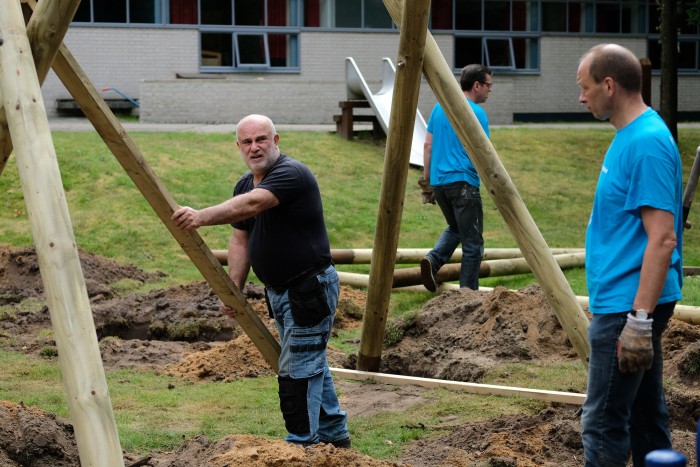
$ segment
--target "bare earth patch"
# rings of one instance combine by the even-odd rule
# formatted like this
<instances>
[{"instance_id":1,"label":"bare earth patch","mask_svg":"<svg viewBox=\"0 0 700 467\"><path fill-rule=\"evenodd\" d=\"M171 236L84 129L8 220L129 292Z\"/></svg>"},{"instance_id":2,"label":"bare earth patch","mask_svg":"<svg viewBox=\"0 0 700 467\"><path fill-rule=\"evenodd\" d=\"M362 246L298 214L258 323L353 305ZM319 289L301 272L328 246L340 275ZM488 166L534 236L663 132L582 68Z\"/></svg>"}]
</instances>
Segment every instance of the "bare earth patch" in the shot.
<instances>
[{"instance_id":1,"label":"bare earth patch","mask_svg":"<svg viewBox=\"0 0 700 467\"><path fill-rule=\"evenodd\" d=\"M119 296L113 286L119 281L152 282L157 276L95 256L80 252L105 369L129 367L164 373L190 381L224 381L274 374L240 326L219 312L219 301L204 281L155 291L148 294ZM361 466L581 466L583 455L577 406L551 404L536 415L506 415L474 424L441 426L441 436L410 443L404 450L399 464L366 457L354 449L344 450L325 445L304 449L276 440L234 433L216 441L201 437L187 442L174 452L155 452L140 458L125 454L125 464L135 466ZM540 362L573 361L579 360L538 286L530 286L516 292L500 288L488 293L465 290L448 291L428 301L413 321L391 323L403 336L383 351L381 372L478 383L488 368L501 363L531 360ZM0 305L11 311L0 316L0 346L37 356L56 346L46 331L51 325L33 248L18 249L0 245ZM0 466L79 466L78 454L70 421L31 407L0 400ZM700 328L673 319L665 338L665 376L670 383L667 392L672 421L674 448L687 455L690 466L695 464L695 424L700 414ZM415 386L388 386L336 379L342 405L352 417L388 411L409 410L411 405L426 400L426 390ZM342 286L336 328L360 325L365 304L364 292ZM244 292L254 310L275 335L274 323L267 315L261 288L249 283ZM328 349L330 366L354 368L354 357L332 348Z\"/></svg>"}]
</instances>

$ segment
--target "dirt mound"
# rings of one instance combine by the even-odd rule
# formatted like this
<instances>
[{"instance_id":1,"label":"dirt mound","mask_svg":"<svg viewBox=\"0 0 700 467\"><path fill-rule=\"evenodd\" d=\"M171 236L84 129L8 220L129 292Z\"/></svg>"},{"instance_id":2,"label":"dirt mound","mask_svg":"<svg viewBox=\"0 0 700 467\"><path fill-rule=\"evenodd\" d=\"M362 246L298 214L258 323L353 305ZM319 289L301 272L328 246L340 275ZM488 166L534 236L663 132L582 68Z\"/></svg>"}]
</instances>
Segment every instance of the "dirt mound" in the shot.
<instances>
[{"instance_id":1,"label":"dirt mound","mask_svg":"<svg viewBox=\"0 0 700 467\"><path fill-rule=\"evenodd\" d=\"M23 466L44 467L73 467L79 464L78 449L74 438L73 427L69 422L52 414L36 408L27 407L22 404L14 404L4 401L0 401L0 465L7 467Z\"/></svg>"},{"instance_id":2,"label":"dirt mound","mask_svg":"<svg viewBox=\"0 0 700 467\"><path fill-rule=\"evenodd\" d=\"M141 460L140 464L155 467L193 466L228 467L306 467L313 466L336 467L397 467L404 464L377 460L364 455L353 449L337 449L330 445L317 445L306 448L289 444L281 440L271 440L259 437L246 435L231 435L212 443L205 437L200 437L184 445L178 451L150 456Z\"/></svg>"},{"instance_id":3,"label":"dirt mound","mask_svg":"<svg viewBox=\"0 0 700 467\"><path fill-rule=\"evenodd\" d=\"M43 298L43 286L40 275L38 259L34 248L12 248L5 245L0 245L0 306L12 303L18 303L28 298ZM111 285L123 279L129 279L140 282L152 281L163 276L163 273L149 274L132 265L122 265L107 259L79 250L79 257L85 280L88 295L91 299L110 298L114 296Z\"/></svg>"},{"instance_id":4,"label":"dirt mound","mask_svg":"<svg viewBox=\"0 0 700 467\"><path fill-rule=\"evenodd\" d=\"M394 344L385 349L382 356L381 371L389 373L470 382L478 382L488 368L499 362L530 360L534 359L547 361L578 358L539 286L529 286L515 293L499 286L491 292L485 292L462 289L446 291L428 302L414 319L403 320L399 325L401 338Z\"/></svg>"}]
</instances>

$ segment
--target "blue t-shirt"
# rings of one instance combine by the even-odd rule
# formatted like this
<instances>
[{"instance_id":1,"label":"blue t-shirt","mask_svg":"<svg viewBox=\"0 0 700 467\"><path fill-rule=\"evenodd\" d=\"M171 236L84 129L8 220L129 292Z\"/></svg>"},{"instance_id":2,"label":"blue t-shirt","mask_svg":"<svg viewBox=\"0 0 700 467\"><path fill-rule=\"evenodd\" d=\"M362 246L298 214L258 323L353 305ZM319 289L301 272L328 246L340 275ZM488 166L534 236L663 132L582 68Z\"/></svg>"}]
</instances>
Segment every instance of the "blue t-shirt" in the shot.
<instances>
[{"instance_id":1,"label":"blue t-shirt","mask_svg":"<svg viewBox=\"0 0 700 467\"><path fill-rule=\"evenodd\" d=\"M677 246L672 255L670 268L658 304L680 300L683 279L682 264L682 172L680 156L675 141L664 122L655 111L650 108L635 120L617 132L605 156L599 178L586 237L586 271L591 313L611 313L631 310L639 284L642 261L648 238L641 219L641 207L645 206L670 212L674 214Z\"/></svg>"},{"instance_id":2,"label":"blue t-shirt","mask_svg":"<svg viewBox=\"0 0 700 467\"><path fill-rule=\"evenodd\" d=\"M476 187L480 187L480 179L474 166L439 102L434 108L428 122L427 131L432 134L432 144L430 168L430 183L433 187L456 182L465 182ZM467 99L473 111L487 136L490 137L488 119L485 111L478 105Z\"/></svg>"}]
</instances>

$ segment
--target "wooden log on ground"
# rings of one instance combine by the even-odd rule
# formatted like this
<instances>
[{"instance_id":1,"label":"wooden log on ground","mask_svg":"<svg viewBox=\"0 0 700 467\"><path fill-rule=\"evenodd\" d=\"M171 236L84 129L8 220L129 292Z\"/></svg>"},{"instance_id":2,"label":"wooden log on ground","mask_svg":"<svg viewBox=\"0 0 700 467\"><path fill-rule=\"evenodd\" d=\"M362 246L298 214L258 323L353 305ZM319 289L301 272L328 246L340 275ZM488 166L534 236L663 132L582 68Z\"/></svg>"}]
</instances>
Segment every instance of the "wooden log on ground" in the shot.
<instances>
[{"instance_id":1,"label":"wooden log on ground","mask_svg":"<svg viewBox=\"0 0 700 467\"><path fill-rule=\"evenodd\" d=\"M430 87L445 111L447 116L475 166L483 184L502 216L538 281L542 286L555 314L584 365L588 367L589 347L587 336L588 320L562 272L554 260L546 243L496 152L464 97L455 78L452 68L447 64L432 35L428 32L424 57L424 74ZM396 24L400 24L403 0L382 0Z\"/></svg>"},{"instance_id":2,"label":"wooden log on ground","mask_svg":"<svg viewBox=\"0 0 700 467\"><path fill-rule=\"evenodd\" d=\"M353 380L377 382L386 384L401 385L414 385L429 388L441 388L478 394L483 394L513 397L520 397L543 401L582 405L585 399L585 394L533 389L474 383L408 376L334 368L330 369L334 376Z\"/></svg>"},{"instance_id":3,"label":"wooden log on ground","mask_svg":"<svg viewBox=\"0 0 700 467\"><path fill-rule=\"evenodd\" d=\"M372 249L332 249L331 254L335 264L371 264ZM431 249L425 248L420 249L400 248L396 250L395 264L418 264L422 258L426 256ZM522 254L518 248L485 248L484 253L483 260L509 259L512 258L522 258ZM580 248L551 248L552 255L558 255L584 253L586 249ZM222 265L227 265L227 250L212 250L212 252ZM450 259L449 263L460 263L462 254L461 249L457 249Z\"/></svg>"},{"instance_id":4,"label":"wooden log on ground","mask_svg":"<svg viewBox=\"0 0 700 467\"><path fill-rule=\"evenodd\" d=\"M497 277L521 274L531 273L532 271L526 260L522 258L482 261L479 273L479 278L492 277ZM413 268L395 269L393 287L402 287L421 284L420 268L417 267ZM561 269L569 269L579 267L583 267L585 262L585 253L554 255L555 260ZM454 281L459 279L461 268L461 263L443 265L437 273L436 278L438 283Z\"/></svg>"},{"instance_id":5,"label":"wooden log on ground","mask_svg":"<svg viewBox=\"0 0 700 467\"><path fill-rule=\"evenodd\" d=\"M37 257L54 333L60 367L82 466L124 466L123 456L108 390L86 287L47 117L20 5L16 0L0 0L0 36L3 40L0 50L0 94L6 113L9 131L16 147L17 164L34 240Z\"/></svg>"},{"instance_id":6,"label":"wooden log on ground","mask_svg":"<svg viewBox=\"0 0 700 467\"><path fill-rule=\"evenodd\" d=\"M86 75L68 49L62 44L53 64L53 68L59 78L77 102L113 154L149 204L221 300L227 305L237 311L236 320L251 339L271 367L277 372L280 347L277 341L257 315L241 292L235 286L227 273L221 266L197 231L180 231L171 220L172 214L178 206L170 194L161 183L121 124L111 111L100 94Z\"/></svg>"},{"instance_id":7,"label":"wooden log on ground","mask_svg":"<svg viewBox=\"0 0 700 467\"><path fill-rule=\"evenodd\" d=\"M430 0L418 0L404 3L400 32L396 75L392 98L382 181L370 274L372 280L368 288L366 306L362 325L357 364L357 369L375 371L379 369L387 316L390 300L396 251L398 244L413 135L416 115L429 13Z\"/></svg>"}]
</instances>

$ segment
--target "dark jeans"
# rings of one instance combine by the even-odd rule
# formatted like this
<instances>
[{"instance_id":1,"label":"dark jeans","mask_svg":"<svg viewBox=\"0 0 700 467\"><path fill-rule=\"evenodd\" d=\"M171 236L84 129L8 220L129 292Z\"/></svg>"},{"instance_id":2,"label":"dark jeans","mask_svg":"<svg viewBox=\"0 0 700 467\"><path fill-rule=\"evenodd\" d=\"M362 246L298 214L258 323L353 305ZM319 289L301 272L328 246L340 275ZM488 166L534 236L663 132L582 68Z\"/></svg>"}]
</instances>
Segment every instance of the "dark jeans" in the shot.
<instances>
[{"instance_id":1,"label":"dark jeans","mask_svg":"<svg viewBox=\"0 0 700 467\"><path fill-rule=\"evenodd\" d=\"M617 340L627 320L627 313L594 314L588 330L590 349L587 396L583 409L581 423L586 467L625 467L631 450L634 467L644 467L646 453L659 449L670 449L669 416L662 384L663 368L662 335L674 310L675 301L657 306L653 314L652 339L654 355L651 369L628 373L620 373L617 356Z\"/></svg>"},{"instance_id":2,"label":"dark jeans","mask_svg":"<svg viewBox=\"0 0 700 467\"><path fill-rule=\"evenodd\" d=\"M479 270L484 251L483 244L483 215L482 202L478 188L464 182L459 182L450 184L433 187L435 198L447 222L448 226L442 234L431 251L427 255L431 262L435 273L450 259L458 244L462 243L462 253L460 279L460 286L478 290Z\"/></svg>"}]
</instances>

